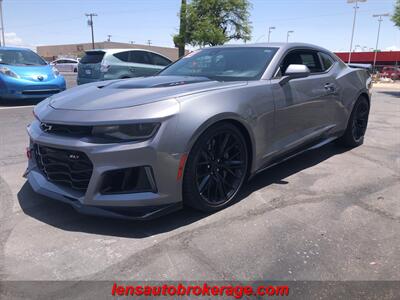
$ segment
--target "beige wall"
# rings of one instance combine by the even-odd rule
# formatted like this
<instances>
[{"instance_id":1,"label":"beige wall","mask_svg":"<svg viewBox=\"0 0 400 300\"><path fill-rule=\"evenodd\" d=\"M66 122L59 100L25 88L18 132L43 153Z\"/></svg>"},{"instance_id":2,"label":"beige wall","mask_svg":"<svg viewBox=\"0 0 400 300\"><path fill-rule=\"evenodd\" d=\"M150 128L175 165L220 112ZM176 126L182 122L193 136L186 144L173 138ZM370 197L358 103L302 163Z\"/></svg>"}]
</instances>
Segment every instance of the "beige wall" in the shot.
<instances>
[{"instance_id":1,"label":"beige wall","mask_svg":"<svg viewBox=\"0 0 400 300\"><path fill-rule=\"evenodd\" d=\"M41 46L37 46L37 53L41 56L47 60L52 60L58 57L68 56L69 57L83 57L84 51L92 49L92 43L83 43L81 44L69 44L63 45ZM178 49L174 48L134 44L111 42L102 42L98 43L95 43L95 48L98 49L123 48L132 48L145 49L153 51L161 54L169 58L174 61L178 59Z\"/></svg>"}]
</instances>

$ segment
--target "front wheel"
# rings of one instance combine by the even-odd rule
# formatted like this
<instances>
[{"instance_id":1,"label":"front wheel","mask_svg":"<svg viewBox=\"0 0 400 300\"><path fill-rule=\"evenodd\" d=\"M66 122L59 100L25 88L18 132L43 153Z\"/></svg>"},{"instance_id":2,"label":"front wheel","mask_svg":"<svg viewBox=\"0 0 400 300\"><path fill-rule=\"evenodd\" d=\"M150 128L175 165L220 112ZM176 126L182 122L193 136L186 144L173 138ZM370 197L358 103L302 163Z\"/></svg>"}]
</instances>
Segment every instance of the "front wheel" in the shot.
<instances>
[{"instance_id":1,"label":"front wheel","mask_svg":"<svg viewBox=\"0 0 400 300\"><path fill-rule=\"evenodd\" d=\"M186 166L183 181L183 198L185 204L205 212L212 212L224 208L234 201L247 175L248 169L248 152L245 139L241 131L235 126L229 123L220 123L209 128L198 138L189 155Z\"/></svg>"},{"instance_id":2,"label":"front wheel","mask_svg":"<svg viewBox=\"0 0 400 300\"><path fill-rule=\"evenodd\" d=\"M363 143L364 137L367 127L370 107L369 102L365 96L361 96L357 101L354 106L353 110L350 116L348 124L346 130L344 134L340 140L341 144L347 147L357 147Z\"/></svg>"}]
</instances>

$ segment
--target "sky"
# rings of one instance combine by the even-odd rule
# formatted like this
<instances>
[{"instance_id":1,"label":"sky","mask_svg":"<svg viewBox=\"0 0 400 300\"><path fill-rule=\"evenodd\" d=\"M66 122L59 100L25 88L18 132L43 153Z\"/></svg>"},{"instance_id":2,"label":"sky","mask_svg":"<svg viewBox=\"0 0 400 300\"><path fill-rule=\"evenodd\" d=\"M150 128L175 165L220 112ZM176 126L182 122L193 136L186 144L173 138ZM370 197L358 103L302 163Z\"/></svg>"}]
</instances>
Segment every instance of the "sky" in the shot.
<instances>
[{"instance_id":1,"label":"sky","mask_svg":"<svg viewBox=\"0 0 400 300\"><path fill-rule=\"evenodd\" d=\"M172 35L178 31L179 23L178 13L181 0L3 0L4 25L7 45L22 46L34 48L39 45L47 45L90 42L91 37L85 13L98 13L94 19L95 41L99 42L107 40L107 35L111 35L111 41L120 42L128 42L133 41L138 44L145 44L149 39L153 45L173 47ZM252 42L266 42L268 27L273 26L277 28L271 33L271 42L286 42L286 33L290 30L294 31L289 41L313 43L334 51L349 51L354 9L352 4L348 4L346 0L251 0L250 20L252 25ZM395 0L368 0L359 4L353 47L359 45L357 50L375 48L378 26L378 20L371 15L381 13L393 13ZM396 28L388 17L382 23L379 45L380 50L400 50L400 30Z\"/></svg>"}]
</instances>

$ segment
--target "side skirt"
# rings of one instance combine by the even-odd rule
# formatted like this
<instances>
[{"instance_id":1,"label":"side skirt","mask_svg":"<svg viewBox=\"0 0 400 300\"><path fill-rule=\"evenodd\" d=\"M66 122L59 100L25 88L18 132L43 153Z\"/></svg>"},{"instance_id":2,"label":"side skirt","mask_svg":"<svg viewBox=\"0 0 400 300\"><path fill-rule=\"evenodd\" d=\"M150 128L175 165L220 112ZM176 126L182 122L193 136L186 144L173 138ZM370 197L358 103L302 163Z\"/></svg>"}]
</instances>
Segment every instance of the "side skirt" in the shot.
<instances>
[{"instance_id":1,"label":"side skirt","mask_svg":"<svg viewBox=\"0 0 400 300\"><path fill-rule=\"evenodd\" d=\"M270 168L295 157L308 151L311 150L319 148L337 139L339 137L337 136L333 136L335 137L331 137L321 140L316 141L318 142L311 143L296 149L277 158L272 161L265 166L262 167L255 172L249 176L248 180L250 180L256 175Z\"/></svg>"}]
</instances>

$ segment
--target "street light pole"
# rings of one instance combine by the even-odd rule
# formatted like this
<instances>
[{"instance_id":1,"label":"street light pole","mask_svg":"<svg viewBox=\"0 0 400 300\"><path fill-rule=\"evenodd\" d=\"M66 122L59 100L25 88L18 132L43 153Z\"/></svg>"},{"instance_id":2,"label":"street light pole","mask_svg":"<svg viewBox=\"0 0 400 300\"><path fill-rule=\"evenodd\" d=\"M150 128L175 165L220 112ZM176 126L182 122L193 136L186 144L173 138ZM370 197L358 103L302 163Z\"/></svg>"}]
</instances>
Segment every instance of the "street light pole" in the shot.
<instances>
[{"instance_id":1,"label":"street light pole","mask_svg":"<svg viewBox=\"0 0 400 300\"><path fill-rule=\"evenodd\" d=\"M95 48L94 43L94 36L93 21L93 17L98 15L95 13L87 13L85 14L88 18L89 16L88 24L91 28L92 45L92 49L94 49Z\"/></svg>"},{"instance_id":2,"label":"street light pole","mask_svg":"<svg viewBox=\"0 0 400 300\"><path fill-rule=\"evenodd\" d=\"M270 27L269 26L268 33L268 44L270 41L270 37L272 30L276 29L276 27L272 27L274 26Z\"/></svg>"},{"instance_id":3,"label":"street light pole","mask_svg":"<svg viewBox=\"0 0 400 300\"><path fill-rule=\"evenodd\" d=\"M0 9L1 25L2 41L2 45L0 42L0 46L5 46L5 37L3 19L3 15L2 2L4 1L0 0Z\"/></svg>"},{"instance_id":4,"label":"street light pole","mask_svg":"<svg viewBox=\"0 0 400 300\"><path fill-rule=\"evenodd\" d=\"M356 20L357 13L357 9L359 8L357 4L360 2L366 2L366 0L347 0L347 3L355 3L354 10L353 24L352 29L351 39L350 43L350 47L348 63L352 62L351 61L352 48L354 35Z\"/></svg>"},{"instance_id":5,"label":"street light pole","mask_svg":"<svg viewBox=\"0 0 400 300\"><path fill-rule=\"evenodd\" d=\"M379 39L380 34L381 22L383 21L383 17L388 17L389 15L389 13L385 13L383 14L374 14L373 17L377 17L379 18L378 21L379 25L378 26L378 30L376 44L374 56L373 65L373 69L375 72L375 68L376 62L378 49Z\"/></svg>"},{"instance_id":6,"label":"street light pole","mask_svg":"<svg viewBox=\"0 0 400 300\"><path fill-rule=\"evenodd\" d=\"M292 30L288 31L287 34L286 43L288 43L290 34L295 32Z\"/></svg>"}]
</instances>

